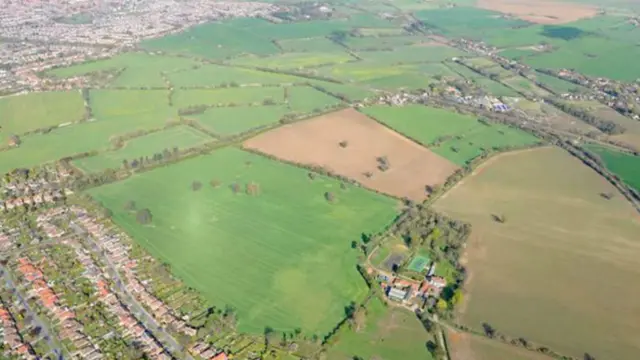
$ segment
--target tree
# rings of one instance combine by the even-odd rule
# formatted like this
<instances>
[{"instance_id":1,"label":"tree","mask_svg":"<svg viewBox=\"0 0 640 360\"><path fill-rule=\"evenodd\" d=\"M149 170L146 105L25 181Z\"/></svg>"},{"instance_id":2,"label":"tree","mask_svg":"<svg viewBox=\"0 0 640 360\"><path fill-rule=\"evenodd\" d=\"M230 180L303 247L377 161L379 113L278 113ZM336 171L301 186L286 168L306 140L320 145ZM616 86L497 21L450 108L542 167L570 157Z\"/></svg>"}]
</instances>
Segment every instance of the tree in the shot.
<instances>
[{"instance_id":1,"label":"tree","mask_svg":"<svg viewBox=\"0 0 640 360\"><path fill-rule=\"evenodd\" d=\"M344 148L348 147L348 143L349 145L348 141L344 140L342 141L340 141L339 144L340 147Z\"/></svg>"},{"instance_id":2,"label":"tree","mask_svg":"<svg viewBox=\"0 0 640 360\"><path fill-rule=\"evenodd\" d=\"M488 323L487 324L486 322L482 324L483 330L486 336L490 338L492 338L496 335L497 331Z\"/></svg>"},{"instance_id":3,"label":"tree","mask_svg":"<svg viewBox=\"0 0 640 360\"><path fill-rule=\"evenodd\" d=\"M325 192L324 197L325 195L325 199L329 202L334 202L335 200L335 195L331 192Z\"/></svg>"},{"instance_id":4,"label":"tree","mask_svg":"<svg viewBox=\"0 0 640 360\"><path fill-rule=\"evenodd\" d=\"M191 185L191 187L193 191L197 191L201 189L202 187L202 183L198 181L193 181Z\"/></svg>"},{"instance_id":5,"label":"tree","mask_svg":"<svg viewBox=\"0 0 640 360\"><path fill-rule=\"evenodd\" d=\"M444 352L433 340L429 340L426 344L427 349L434 359L440 359L444 356Z\"/></svg>"},{"instance_id":6,"label":"tree","mask_svg":"<svg viewBox=\"0 0 640 360\"><path fill-rule=\"evenodd\" d=\"M19 136L17 135L11 135L9 138L9 146L18 146L21 144L21 140Z\"/></svg>"},{"instance_id":7,"label":"tree","mask_svg":"<svg viewBox=\"0 0 640 360\"><path fill-rule=\"evenodd\" d=\"M310 172L309 171L308 176L310 180L314 180L316 178L316 174L314 172Z\"/></svg>"},{"instance_id":8,"label":"tree","mask_svg":"<svg viewBox=\"0 0 640 360\"><path fill-rule=\"evenodd\" d=\"M152 215L150 210L145 208L145 209L138 210L136 213L136 218L137 222L144 225L148 224L152 222Z\"/></svg>"},{"instance_id":9,"label":"tree","mask_svg":"<svg viewBox=\"0 0 640 360\"><path fill-rule=\"evenodd\" d=\"M596 360L596 358L588 353L585 353L584 356L584 360Z\"/></svg>"},{"instance_id":10,"label":"tree","mask_svg":"<svg viewBox=\"0 0 640 360\"><path fill-rule=\"evenodd\" d=\"M125 204L124 209L128 211L132 211L136 209L136 205L135 201L131 200L130 200Z\"/></svg>"},{"instance_id":11,"label":"tree","mask_svg":"<svg viewBox=\"0 0 640 360\"><path fill-rule=\"evenodd\" d=\"M111 218L113 216L113 212L109 209L107 208L103 208L103 216L107 218Z\"/></svg>"}]
</instances>

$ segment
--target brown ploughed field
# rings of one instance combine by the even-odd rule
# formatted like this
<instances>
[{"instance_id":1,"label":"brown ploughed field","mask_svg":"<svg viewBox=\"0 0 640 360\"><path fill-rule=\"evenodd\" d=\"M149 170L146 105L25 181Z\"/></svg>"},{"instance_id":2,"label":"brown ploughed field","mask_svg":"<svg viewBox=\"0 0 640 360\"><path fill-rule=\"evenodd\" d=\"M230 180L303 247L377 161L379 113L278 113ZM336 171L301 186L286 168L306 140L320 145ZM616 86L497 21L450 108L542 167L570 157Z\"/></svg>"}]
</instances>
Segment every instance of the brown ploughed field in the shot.
<instances>
[{"instance_id":1,"label":"brown ploughed field","mask_svg":"<svg viewBox=\"0 0 640 360\"><path fill-rule=\"evenodd\" d=\"M484 9L496 11L515 16L523 20L535 23L546 24L562 24L572 22L580 19L592 17L597 14L598 9L592 6L574 3L567 3L559 1L547 0L479 0L477 6Z\"/></svg>"},{"instance_id":2,"label":"brown ploughed field","mask_svg":"<svg viewBox=\"0 0 640 360\"><path fill-rule=\"evenodd\" d=\"M323 167L332 172L355 180L367 187L392 196L420 201L428 197L425 187L443 183L450 174L457 169L456 165L360 113L352 109L346 109L275 129L246 141L243 146L290 162ZM383 172L380 168L382 157L386 158L387 169Z\"/></svg>"}]
</instances>

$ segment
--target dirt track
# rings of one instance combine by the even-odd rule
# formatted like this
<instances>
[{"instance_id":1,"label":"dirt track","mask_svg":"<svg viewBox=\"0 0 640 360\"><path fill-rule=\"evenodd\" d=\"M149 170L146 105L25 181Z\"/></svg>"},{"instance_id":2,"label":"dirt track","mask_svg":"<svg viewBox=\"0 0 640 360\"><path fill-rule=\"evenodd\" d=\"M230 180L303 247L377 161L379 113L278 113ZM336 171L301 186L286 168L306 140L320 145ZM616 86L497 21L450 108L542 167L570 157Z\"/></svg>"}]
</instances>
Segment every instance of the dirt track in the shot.
<instances>
[{"instance_id":1,"label":"dirt track","mask_svg":"<svg viewBox=\"0 0 640 360\"><path fill-rule=\"evenodd\" d=\"M563 24L585 18L594 17L597 13L598 9L592 6L574 3L567 3L559 1L549 0L479 0L477 6L484 9L496 11L511 15L530 22L544 24Z\"/></svg>"},{"instance_id":2,"label":"dirt track","mask_svg":"<svg viewBox=\"0 0 640 360\"><path fill-rule=\"evenodd\" d=\"M296 163L320 166L357 181L369 188L398 197L405 197L419 201L424 200L427 196L424 186L440 184L458 167L454 164L358 112L352 109L347 109L276 129L246 141L243 146ZM385 156L388 160L389 168L385 171L380 171L378 157ZM346 146L341 146L340 142L346 142ZM366 173L373 174L367 177Z\"/></svg>"}]
</instances>

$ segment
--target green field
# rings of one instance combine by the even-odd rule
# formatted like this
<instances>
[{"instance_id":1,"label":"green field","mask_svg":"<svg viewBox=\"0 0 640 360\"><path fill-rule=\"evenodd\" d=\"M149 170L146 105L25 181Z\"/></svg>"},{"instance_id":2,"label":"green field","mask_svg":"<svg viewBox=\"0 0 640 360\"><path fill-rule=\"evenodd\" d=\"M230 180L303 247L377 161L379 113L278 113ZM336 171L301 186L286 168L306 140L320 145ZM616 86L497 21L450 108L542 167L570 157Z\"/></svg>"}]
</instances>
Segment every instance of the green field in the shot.
<instances>
[{"instance_id":1,"label":"green field","mask_svg":"<svg viewBox=\"0 0 640 360\"><path fill-rule=\"evenodd\" d=\"M64 68L59 68L47 72L48 75L61 78L86 75L96 72L105 71L123 71L115 80L110 83L110 86L139 88L142 87L168 87L161 75L162 72L169 73L180 70L190 68L198 64L196 61L186 58L167 56L158 56L141 53L126 53L109 59L93 61Z\"/></svg>"},{"instance_id":2,"label":"green field","mask_svg":"<svg viewBox=\"0 0 640 360\"><path fill-rule=\"evenodd\" d=\"M319 89L321 89L339 98L345 98L351 101L357 101L362 100L366 98L375 98L376 92L367 88L367 87L355 85L347 85L328 82L314 81L310 83Z\"/></svg>"},{"instance_id":3,"label":"green field","mask_svg":"<svg viewBox=\"0 0 640 360\"><path fill-rule=\"evenodd\" d=\"M341 53L337 52L301 52L299 53L288 53L266 57L248 56L241 57L234 60L232 64L247 66L277 69L292 69L313 67L317 67L326 65L343 63L357 60L345 52Z\"/></svg>"},{"instance_id":4,"label":"green field","mask_svg":"<svg viewBox=\"0 0 640 360\"><path fill-rule=\"evenodd\" d=\"M274 102L280 104L284 101L284 90L279 87L242 87L236 88L215 89L211 90L207 89L191 89L187 90L181 89L175 91L173 95L173 103L175 107L182 108L199 105L220 105L225 106L232 105L260 105L269 100Z\"/></svg>"},{"instance_id":5,"label":"green field","mask_svg":"<svg viewBox=\"0 0 640 360\"><path fill-rule=\"evenodd\" d=\"M392 128L429 147L436 153L459 165L463 165L483 152L483 148L487 150L522 146L537 143L537 139L531 135L505 125L497 124L486 125L479 122L474 116L458 114L452 111L416 105L400 107L374 106L363 109L365 113ZM433 146L437 141L445 139L438 145Z\"/></svg>"},{"instance_id":6,"label":"green field","mask_svg":"<svg viewBox=\"0 0 640 360\"><path fill-rule=\"evenodd\" d=\"M503 83L520 92L528 95L534 97L548 97L552 94L540 87L539 87L528 79L521 76L516 76L503 80Z\"/></svg>"},{"instance_id":7,"label":"green field","mask_svg":"<svg viewBox=\"0 0 640 360\"><path fill-rule=\"evenodd\" d=\"M400 47L408 45L417 44L429 41L423 37L412 35L406 35L402 36L384 36L380 37L376 36L356 37L347 37L344 42L346 46L355 51L387 50L391 50L397 47Z\"/></svg>"},{"instance_id":8,"label":"green field","mask_svg":"<svg viewBox=\"0 0 640 360\"><path fill-rule=\"evenodd\" d=\"M315 38L307 38L283 40L277 42L280 47L286 52L296 53L297 52L312 52L335 53L344 53L346 49L325 37L317 37Z\"/></svg>"},{"instance_id":9,"label":"green field","mask_svg":"<svg viewBox=\"0 0 640 360\"><path fill-rule=\"evenodd\" d=\"M291 87L287 89L288 97L288 103L289 107L293 112L302 113L306 113L317 112L318 110L322 110L332 106L337 106L342 102L339 99L319 91L311 87L306 86L304 87Z\"/></svg>"},{"instance_id":10,"label":"green field","mask_svg":"<svg viewBox=\"0 0 640 360\"><path fill-rule=\"evenodd\" d=\"M541 344L569 356L582 357L585 352L602 359L634 360L639 352L640 323L634 320L640 313L636 299L640 296L640 288L632 285L640 274L640 221L637 213L621 194L609 200L602 197L601 193L618 193L606 180L561 149L551 147L505 154L493 160L436 202L435 208L454 218L471 224L472 232L467 248L467 271L471 279L465 285L469 298L459 321L481 331L482 322L489 323L500 332ZM505 216L505 223L494 222L492 215Z\"/></svg>"},{"instance_id":11,"label":"green field","mask_svg":"<svg viewBox=\"0 0 640 360\"><path fill-rule=\"evenodd\" d=\"M123 164L123 160L131 161L140 157L146 156L150 157L157 153L161 153L165 149L173 150L174 146L184 150L213 140L210 137L188 126L179 126L165 130L136 138L127 141L123 148L112 151L104 152L98 155L77 160L73 162L75 166L86 172L99 172L108 169L116 169L121 168Z\"/></svg>"},{"instance_id":12,"label":"green field","mask_svg":"<svg viewBox=\"0 0 640 360\"><path fill-rule=\"evenodd\" d=\"M4 145L4 139L10 135L19 135L30 131L52 127L65 123L79 121L84 117L85 113L83 99L80 91L76 91L31 93L26 95L4 97L0 98L0 134Z\"/></svg>"},{"instance_id":13,"label":"green field","mask_svg":"<svg viewBox=\"0 0 640 360\"><path fill-rule=\"evenodd\" d=\"M535 73L536 80L557 94L561 94L580 91L589 91L580 85L574 84L570 82L542 73Z\"/></svg>"},{"instance_id":14,"label":"green field","mask_svg":"<svg viewBox=\"0 0 640 360\"><path fill-rule=\"evenodd\" d=\"M276 105L272 106L231 107L216 107L206 110L203 114L187 116L196 120L205 128L218 135L227 136L242 133L249 130L276 123L282 119L290 110L284 105Z\"/></svg>"},{"instance_id":15,"label":"green field","mask_svg":"<svg viewBox=\"0 0 640 360\"><path fill-rule=\"evenodd\" d=\"M359 239L361 234L377 231L393 220L396 204L394 200L351 186L342 191L339 182L319 175L312 182L307 171L232 148L225 148L210 154L144 173L123 181L90 190L90 194L114 211L114 220L155 256L170 264L174 273L218 306L231 305L238 310L239 330L262 333L265 326L289 331L299 326L307 333L326 334L344 315L344 308L351 301L361 300L367 289L355 268L357 251L350 249L350 241ZM153 215L153 226L141 226L122 206L131 199L140 208L149 208ZM244 195L244 186L252 182L260 187L259 195ZM201 181L204 187L199 191L191 191L192 181ZM336 197L335 203L327 203L324 193L333 192ZM239 183L241 193L235 194L230 187ZM215 188L208 184L213 178L222 184Z\"/></svg>"},{"instance_id":16,"label":"green field","mask_svg":"<svg viewBox=\"0 0 640 360\"><path fill-rule=\"evenodd\" d=\"M464 53L459 50L448 46L430 45L427 46L416 45L412 46L406 46L396 47L392 50L382 51L369 51L356 53L359 57L367 61L382 65L395 64L417 63L432 62L439 62L450 59L454 57L464 55Z\"/></svg>"},{"instance_id":17,"label":"green field","mask_svg":"<svg viewBox=\"0 0 640 360\"><path fill-rule=\"evenodd\" d=\"M621 178L626 183L640 192L640 157L606 148L599 146L592 145L587 147L587 150L594 153L599 156L607 168Z\"/></svg>"},{"instance_id":18,"label":"green field","mask_svg":"<svg viewBox=\"0 0 640 360\"><path fill-rule=\"evenodd\" d=\"M351 360L358 356L364 359L405 360L429 360L433 359L426 347L427 341L434 341L433 336L427 333L414 314L408 310L385 306L379 299L374 297L367 306L366 326L358 332L350 331L341 334L338 343L328 350L328 358L332 360Z\"/></svg>"},{"instance_id":19,"label":"green field","mask_svg":"<svg viewBox=\"0 0 640 360\"><path fill-rule=\"evenodd\" d=\"M237 85L250 84L270 85L279 84L287 84L299 82L303 82L305 79L287 75L265 72L251 69L237 68L226 66L209 64L197 68L168 74L167 76L175 87L219 87L224 85L237 84Z\"/></svg>"}]
</instances>

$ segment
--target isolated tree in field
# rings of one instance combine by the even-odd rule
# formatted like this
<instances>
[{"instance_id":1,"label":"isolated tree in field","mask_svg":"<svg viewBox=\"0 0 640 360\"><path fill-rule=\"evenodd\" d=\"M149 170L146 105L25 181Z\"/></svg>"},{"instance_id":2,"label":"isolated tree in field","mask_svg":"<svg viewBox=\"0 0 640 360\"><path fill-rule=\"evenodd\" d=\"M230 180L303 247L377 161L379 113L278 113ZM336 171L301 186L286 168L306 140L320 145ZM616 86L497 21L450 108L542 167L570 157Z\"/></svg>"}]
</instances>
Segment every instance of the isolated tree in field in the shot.
<instances>
[{"instance_id":1,"label":"isolated tree in field","mask_svg":"<svg viewBox=\"0 0 640 360\"><path fill-rule=\"evenodd\" d=\"M136 213L136 218L137 222L144 225L148 224L152 222L152 215L150 210L145 208L145 209L138 210Z\"/></svg>"},{"instance_id":2,"label":"isolated tree in field","mask_svg":"<svg viewBox=\"0 0 640 360\"><path fill-rule=\"evenodd\" d=\"M124 209L128 211L132 211L136 209L136 205L135 201L131 200L129 201L126 202L128 203L125 203Z\"/></svg>"},{"instance_id":3,"label":"isolated tree in field","mask_svg":"<svg viewBox=\"0 0 640 360\"><path fill-rule=\"evenodd\" d=\"M482 327L484 332L487 337L492 338L496 335L497 331L488 323L487 324L486 322L482 324Z\"/></svg>"},{"instance_id":4,"label":"isolated tree in field","mask_svg":"<svg viewBox=\"0 0 640 360\"><path fill-rule=\"evenodd\" d=\"M21 144L21 140L19 136L17 135L11 135L8 140L9 146L18 146Z\"/></svg>"},{"instance_id":5,"label":"isolated tree in field","mask_svg":"<svg viewBox=\"0 0 640 360\"><path fill-rule=\"evenodd\" d=\"M348 141L344 140L342 141L340 141L339 144L340 147L344 148L348 147L349 143L348 145Z\"/></svg>"},{"instance_id":6,"label":"isolated tree in field","mask_svg":"<svg viewBox=\"0 0 640 360\"><path fill-rule=\"evenodd\" d=\"M335 200L335 195L331 192L325 192L324 197L325 195L325 199L329 202L334 202Z\"/></svg>"},{"instance_id":7,"label":"isolated tree in field","mask_svg":"<svg viewBox=\"0 0 640 360\"><path fill-rule=\"evenodd\" d=\"M212 179L210 182L211 187L216 188L220 186L221 185L221 181L217 179Z\"/></svg>"},{"instance_id":8,"label":"isolated tree in field","mask_svg":"<svg viewBox=\"0 0 640 360\"><path fill-rule=\"evenodd\" d=\"M507 219L507 217L503 214L493 214L492 216L493 220L497 222L502 224L506 223Z\"/></svg>"},{"instance_id":9,"label":"isolated tree in field","mask_svg":"<svg viewBox=\"0 0 640 360\"><path fill-rule=\"evenodd\" d=\"M258 195L260 191L260 187L259 184L252 182L250 182L250 183L246 185L245 191L247 195L251 195L253 196Z\"/></svg>"},{"instance_id":10,"label":"isolated tree in field","mask_svg":"<svg viewBox=\"0 0 640 360\"><path fill-rule=\"evenodd\" d=\"M197 191L201 189L202 187L202 183L198 181L193 181L191 185L191 187L193 191Z\"/></svg>"},{"instance_id":11,"label":"isolated tree in field","mask_svg":"<svg viewBox=\"0 0 640 360\"><path fill-rule=\"evenodd\" d=\"M378 163L378 169L384 172L385 171L386 171L390 168L390 164L388 158L385 156L381 156L376 159Z\"/></svg>"},{"instance_id":12,"label":"isolated tree in field","mask_svg":"<svg viewBox=\"0 0 640 360\"><path fill-rule=\"evenodd\" d=\"M607 193L602 193L599 195L605 199L609 200L613 198L614 196L615 195L611 192L605 192Z\"/></svg>"},{"instance_id":13,"label":"isolated tree in field","mask_svg":"<svg viewBox=\"0 0 640 360\"><path fill-rule=\"evenodd\" d=\"M367 178L371 178L373 175L373 173L369 171L365 172L362 174Z\"/></svg>"}]
</instances>

